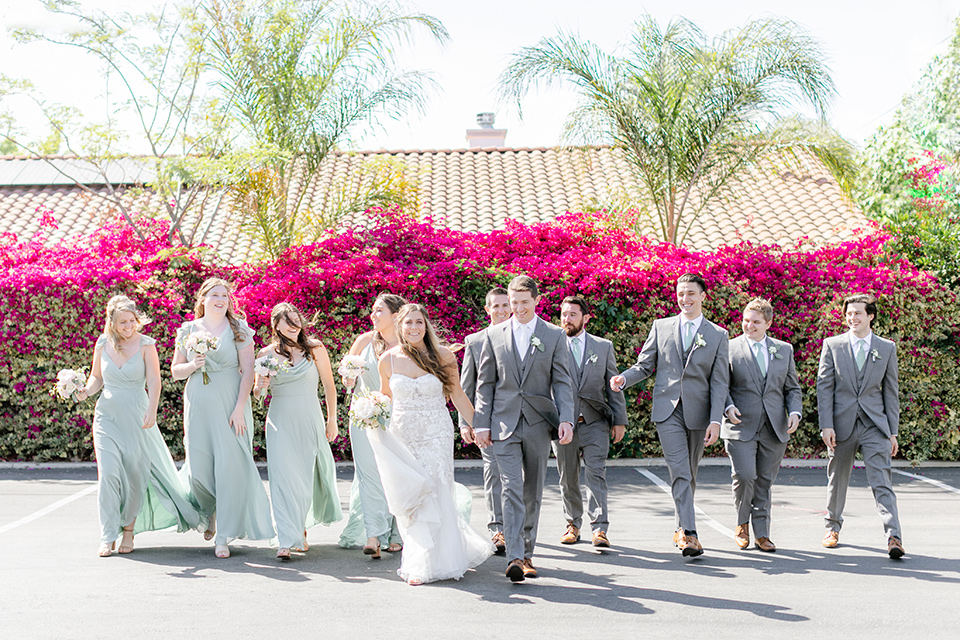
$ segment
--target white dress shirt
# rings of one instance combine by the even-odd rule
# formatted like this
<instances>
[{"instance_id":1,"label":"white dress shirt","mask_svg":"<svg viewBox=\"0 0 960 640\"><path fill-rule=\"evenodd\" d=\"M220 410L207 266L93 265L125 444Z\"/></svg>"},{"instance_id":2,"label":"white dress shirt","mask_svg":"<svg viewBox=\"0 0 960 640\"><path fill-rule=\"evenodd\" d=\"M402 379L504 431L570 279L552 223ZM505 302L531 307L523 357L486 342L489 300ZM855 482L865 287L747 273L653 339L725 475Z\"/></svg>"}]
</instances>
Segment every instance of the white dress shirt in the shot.
<instances>
[{"instance_id":1,"label":"white dress shirt","mask_svg":"<svg viewBox=\"0 0 960 640\"><path fill-rule=\"evenodd\" d=\"M693 329L691 339L690 348L694 343L697 335L704 319L702 314L693 320L689 320L682 314L679 315L680 327L680 333L681 347L684 348L683 341L686 330L686 322L693 322Z\"/></svg>"},{"instance_id":2,"label":"white dress shirt","mask_svg":"<svg viewBox=\"0 0 960 640\"><path fill-rule=\"evenodd\" d=\"M510 319L514 342L518 351L521 361L530 353L530 342L535 330L537 320L536 316L530 321L525 324L519 322L514 316Z\"/></svg>"}]
</instances>

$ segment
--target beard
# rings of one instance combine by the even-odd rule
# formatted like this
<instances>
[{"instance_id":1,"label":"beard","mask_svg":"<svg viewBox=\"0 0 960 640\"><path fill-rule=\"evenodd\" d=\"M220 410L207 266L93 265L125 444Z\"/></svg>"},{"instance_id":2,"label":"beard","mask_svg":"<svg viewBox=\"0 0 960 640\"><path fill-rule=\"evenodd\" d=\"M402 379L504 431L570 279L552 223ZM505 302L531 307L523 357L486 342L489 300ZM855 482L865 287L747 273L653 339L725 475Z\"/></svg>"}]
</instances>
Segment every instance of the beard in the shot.
<instances>
[{"instance_id":1,"label":"beard","mask_svg":"<svg viewBox=\"0 0 960 640\"><path fill-rule=\"evenodd\" d=\"M583 323L582 321L578 324L568 323L564 325L563 329L568 337L573 337L580 333L583 327Z\"/></svg>"}]
</instances>

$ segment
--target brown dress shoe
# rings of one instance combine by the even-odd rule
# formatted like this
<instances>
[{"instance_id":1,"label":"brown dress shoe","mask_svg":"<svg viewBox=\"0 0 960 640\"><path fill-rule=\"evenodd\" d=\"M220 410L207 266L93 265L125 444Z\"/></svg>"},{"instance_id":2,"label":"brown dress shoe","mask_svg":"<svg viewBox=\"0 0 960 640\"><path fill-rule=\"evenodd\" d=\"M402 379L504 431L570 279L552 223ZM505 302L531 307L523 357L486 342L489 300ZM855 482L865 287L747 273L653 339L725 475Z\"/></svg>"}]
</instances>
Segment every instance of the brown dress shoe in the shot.
<instances>
[{"instance_id":1,"label":"brown dress shoe","mask_svg":"<svg viewBox=\"0 0 960 640\"><path fill-rule=\"evenodd\" d=\"M504 536L502 532L496 532L492 537L492 542L495 547L495 555L505 555L505 540Z\"/></svg>"},{"instance_id":2,"label":"brown dress shoe","mask_svg":"<svg viewBox=\"0 0 960 640\"><path fill-rule=\"evenodd\" d=\"M775 544L767 537L761 537L756 539L755 543L755 547L759 550L765 552L775 552L776 548Z\"/></svg>"},{"instance_id":3,"label":"brown dress shoe","mask_svg":"<svg viewBox=\"0 0 960 640\"><path fill-rule=\"evenodd\" d=\"M890 558L895 559L902 558L905 552L901 542L898 538L892 536L888 538L888 554Z\"/></svg>"},{"instance_id":4,"label":"brown dress shoe","mask_svg":"<svg viewBox=\"0 0 960 640\"><path fill-rule=\"evenodd\" d=\"M750 543L749 523L736 526L734 540L737 546L742 550L747 549Z\"/></svg>"},{"instance_id":5,"label":"brown dress shoe","mask_svg":"<svg viewBox=\"0 0 960 640\"><path fill-rule=\"evenodd\" d=\"M594 547L606 548L610 548L610 543L604 531L601 530L594 533L592 543Z\"/></svg>"},{"instance_id":6,"label":"brown dress shoe","mask_svg":"<svg viewBox=\"0 0 960 640\"><path fill-rule=\"evenodd\" d=\"M560 543L568 545L574 544L580 540L580 532L579 528L571 524L568 524L565 533L561 536Z\"/></svg>"},{"instance_id":7,"label":"brown dress shoe","mask_svg":"<svg viewBox=\"0 0 960 640\"><path fill-rule=\"evenodd\" d=\"M683 539L683 529L677 529L673 534L672 540L674 545L675 546L682 549Z\"/></svg>"},{"instance_id":8,"label":"brown dress shoe","mask_svg":"<svg viewBox=\"0 0 960 640\"><path fill-rule=\"evenodd\" d=\"M687 535L683 537L683 543L681 547L683 557L695 557L703 554L703 549L696 535Z\"/></svg>"},{"instance_id":9,"label":"brown dress shoe","mask_svg":"<svg viewBox=\"0 0 960 640\"><path fill-rule=\"evenodd\" d=\"M512 582L517 582L525 580L523 561L519 559L512 559L508 565L505 574Z\"/></svg>"},{"instance_id":10,"label":"brown dress shoe","mask_svg":"<svg viewBox=\"0 0 960 640\"><path fill-rule=\"evenodd\" d=\"M522 562L522 569L524 578L537 578L538 576L537 570L532 563L532 559L526 557Z\"/></svg>"},{"instance_id":11,"label":"brown dress shoe","mask_svg":"<svg viewBox=\"0 0 960 640\"><path fill-rule=\"evenodd\" d=\"M827 531L824 536L822 542L822 546L826 548L836 548L838 545L839 533L835 531Z\"/></svg>"}]
</instances>

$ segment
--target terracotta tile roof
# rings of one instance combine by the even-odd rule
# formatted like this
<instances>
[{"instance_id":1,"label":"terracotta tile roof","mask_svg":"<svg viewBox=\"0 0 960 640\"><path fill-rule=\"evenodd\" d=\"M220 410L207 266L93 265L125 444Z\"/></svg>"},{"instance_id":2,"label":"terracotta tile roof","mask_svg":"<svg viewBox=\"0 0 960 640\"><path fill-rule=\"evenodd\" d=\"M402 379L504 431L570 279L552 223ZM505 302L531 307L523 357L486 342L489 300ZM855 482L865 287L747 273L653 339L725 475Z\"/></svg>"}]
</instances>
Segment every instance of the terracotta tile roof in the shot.
<instances>
[{"instance_id":1,"label":"terracotta tile roof","mask_svg":"<svg viewBox=\"0 0 960 640\"><path fill-rule=\"evenodd\" d=\"M623 200L635 192L628 167L618 152L606 146L564 150L556 148L505 148L339 152L327 159L318 177L307 188L302 206L320 210L333 196L332 186L345 182L356 184L362 179L360 169L373 159L387 157L403 162L417 181L421 215L432 219L435 224L459 230L484 232L503 227L508 217L526 223L546 222L567 211L579 211L589 204ZM695 249L709 249L743 239L755 242L785 244L806 236L817 242L837 242L850 237L854 230L869 224L865 216L845 198L823 165L809 156L791 170L764 165L756 167L719 199L712 202L688 233L684 243ZM0 158L0 233L11 232L25 239L39 229L38 207L52 210L60 228L50 238L54 239L91 231L114 213L101 200L65 184L23 185L23 176L40 173L17 166L17 185L4 181L12 162L24 159ZM241 261L255 254L257 249L240 231L240 222L216 194L210 194L200 217L187 220L184 228L196 232L196 238L215 247L219 256L228 261ZM126 192L133 209L148 210L159 205L155 197L133 189ZM356 212L343 221L343 225L366 224L364 212ZM649 220L640 225L651 233L656 222Z\"/></svg>"}]
</instances>

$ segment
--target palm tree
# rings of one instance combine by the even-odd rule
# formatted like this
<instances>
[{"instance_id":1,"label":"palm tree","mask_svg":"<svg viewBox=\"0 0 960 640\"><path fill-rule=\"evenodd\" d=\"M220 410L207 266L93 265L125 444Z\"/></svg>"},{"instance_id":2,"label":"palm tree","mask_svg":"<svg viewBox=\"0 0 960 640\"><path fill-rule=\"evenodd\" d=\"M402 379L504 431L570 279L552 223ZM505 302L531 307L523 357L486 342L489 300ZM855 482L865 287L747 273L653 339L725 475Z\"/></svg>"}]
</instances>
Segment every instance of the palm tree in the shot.
<instances>
[{"instance_id":1,"label":"palm tree","mask_svg":"<svg viewBox=\"0 0 960 640\"><path fill-rule=\"evenodd\" d=\"M240 125L242 141L254 148L248 179L238 184L234 195L267 255L275 256L296 242L314 239L335 221L329 213L302 210L307 188L330 153L343 146L361 127L376 126L381 118L395 118L422 107L432 83L428 75L420 71L399 71L395 62L398 46L412 40L416 29L422 29L440 43L449 36L441 23L431 16L405 12L396 2L369 2L334 0L208 0L206 7L212 29L214 61L227 110L233 114ZM350 202L354 210L404 201L410 194L394 193L388 185L378 183Z\"/></svg>"},{"instance_id":2,"label":"palm tree","mask_svg":"<svg viewBox=\"0 0 960 640\"><path fill-rule=\"evenodd\" d=\"M679 245L709 201L720 196L728 185L760 160L790 164L804 148L819 157L848 193L855 173L853 148L823 123L835 88L818 45L793 22L771 18L752 21L709 42L697 25L684 18L675 19L663 29L648 15L637 22L631 39L621 54L607 54L593 44L563 32L516 53L500 78L500 98L519 101L526 93L542 84L571 83L579 93L582 101L568 117L563 139L568 142L609 143L622 150L644 192L645 207L655 210L662 239ZM785 115L787 108L808 103L820 118L813 122Z\"/></svg>"}]
</instances>

